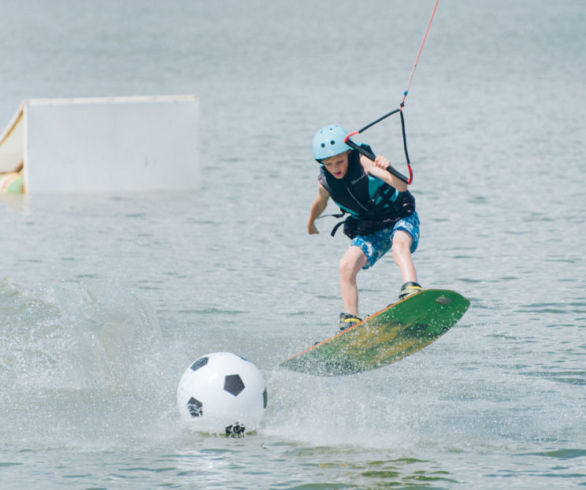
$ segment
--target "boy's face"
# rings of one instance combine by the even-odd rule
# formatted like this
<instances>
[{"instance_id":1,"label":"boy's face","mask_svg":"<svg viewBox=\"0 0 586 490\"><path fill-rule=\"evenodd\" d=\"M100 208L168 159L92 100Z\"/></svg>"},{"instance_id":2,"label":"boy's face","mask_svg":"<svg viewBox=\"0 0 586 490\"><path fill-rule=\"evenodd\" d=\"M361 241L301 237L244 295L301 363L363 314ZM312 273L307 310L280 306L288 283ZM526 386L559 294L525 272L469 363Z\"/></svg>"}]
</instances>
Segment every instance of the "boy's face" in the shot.
<instances>
[{"instance_id":1,"label":"boy's face","mask_svg":"<svg viewBox=\"0 0 586 490\"><path fill-rule=\"evenodd\" d=\"M327 171L337 179L343 179L347 173L349 160L349 151L324 159L322 163Z\"/></svg>"}]
</instances>

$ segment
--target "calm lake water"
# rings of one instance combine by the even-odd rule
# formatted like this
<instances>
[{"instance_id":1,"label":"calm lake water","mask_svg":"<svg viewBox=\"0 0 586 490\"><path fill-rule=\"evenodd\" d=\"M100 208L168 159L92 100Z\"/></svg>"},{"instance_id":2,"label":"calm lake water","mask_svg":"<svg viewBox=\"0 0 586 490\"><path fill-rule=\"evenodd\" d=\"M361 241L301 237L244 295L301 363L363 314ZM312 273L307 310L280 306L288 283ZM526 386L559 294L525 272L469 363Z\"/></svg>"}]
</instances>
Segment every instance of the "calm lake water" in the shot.
<instances>
[{"instance_id":1,"label":"calm lake water","mask_svg":"<svg viewBox=\"0 0 586 490\"><path fill-rule=\"evenodd\" d=\"M348 244L343 234L330 238L331 217L320 221L320 236L306 236L305 223L316 188L317 165L311 161L311 137L318 128L333 121L356 130L399 104L434 1L235 1L56 1L4 0L1 10L0 118L7 122L25 97L190 94L201 96L201 190L178 193L0 196L0 337L0 485L4 488L410 488L574 488L586 485L586 315L585 212L586 6L582 0L441 2L404 110L423 238L414 257L423 286L453 288L471 299L472 306L459 325L423 351L381 370L343 378L310 377L278 369L279 361L334 332L340 307L337 262ZM240 440L191 433L181 425L174 396L181 374L193 359L212 351L233 351L255 362L267 380L269 404L261 430ZM390 256L359 277L362 312L374 312L394 300L402 282ZM363 135L380 152L399 158L400 132L392 120Z\"/></svg>"}]
</instances>

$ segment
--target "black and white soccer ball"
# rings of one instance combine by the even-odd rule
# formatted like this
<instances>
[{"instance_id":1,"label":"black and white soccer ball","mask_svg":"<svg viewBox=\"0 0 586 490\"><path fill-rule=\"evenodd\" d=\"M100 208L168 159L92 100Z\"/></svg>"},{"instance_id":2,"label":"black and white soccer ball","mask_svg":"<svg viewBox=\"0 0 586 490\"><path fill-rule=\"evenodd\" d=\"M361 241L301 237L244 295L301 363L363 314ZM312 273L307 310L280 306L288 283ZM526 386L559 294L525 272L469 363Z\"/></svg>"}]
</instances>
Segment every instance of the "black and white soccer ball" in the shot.
<instances>
[{"instance_id":1,"label":"black and white soccer ball","mask_svg":"<svg viewBox=\"0 0 586 490\"><path fill-rule=\"evenodd\" d=\"M177 402L182 418L193 428L200 431L240 436L244 435L245 431L251 431L258 428L266 410L268 399L265 381L261 373L253 363L237 355L225 351L206 355L196 360L186 369L179 383L177 393Z\"/></svg>"}]
</instances>

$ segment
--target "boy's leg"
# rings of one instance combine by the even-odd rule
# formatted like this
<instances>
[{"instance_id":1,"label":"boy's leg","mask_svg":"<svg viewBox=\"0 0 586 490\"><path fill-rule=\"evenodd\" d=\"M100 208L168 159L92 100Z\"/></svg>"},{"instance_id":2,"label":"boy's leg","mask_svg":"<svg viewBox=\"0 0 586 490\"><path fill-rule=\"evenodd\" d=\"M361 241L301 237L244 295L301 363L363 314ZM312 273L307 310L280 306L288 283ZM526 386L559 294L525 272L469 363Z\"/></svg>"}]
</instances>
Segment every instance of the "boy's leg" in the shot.
<instances>
[{"instance_id":1,"label":"boy's leg","mask_svg":"<svg viewBox=\"0 0 586 490\"><path fill-rule=\"evenodd\" d=\"M403 283L409 282L409 281L417 283L417 276L411 253L412 237L408 232L399 229L394 233L392 245L392 255L395 262L400 270Z\"/></svg>"},{"instance_id":2,"label":"boy's leg","mask_svg":"<svg viewBox=\"0 0 586 490\"><path fill-rule=\"evenodd\" d=\"M358 246L350 246L339 262L340 282L342 299L345 313L358 316L358 291L356 277L358 273L367 263L367 257Z\"/></svg>"}]
</instances>

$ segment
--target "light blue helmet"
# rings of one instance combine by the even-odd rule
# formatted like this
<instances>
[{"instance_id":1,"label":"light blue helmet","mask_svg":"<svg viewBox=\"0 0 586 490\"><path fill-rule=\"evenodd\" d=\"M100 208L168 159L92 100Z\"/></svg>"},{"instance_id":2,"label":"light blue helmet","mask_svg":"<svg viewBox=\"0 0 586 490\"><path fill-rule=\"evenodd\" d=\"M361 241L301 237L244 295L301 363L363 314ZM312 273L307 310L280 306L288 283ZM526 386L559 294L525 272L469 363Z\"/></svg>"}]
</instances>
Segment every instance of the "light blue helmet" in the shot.
<instances>
[{"instance_id":1,"label":"light blue helmet","mask_svg":"<svg viewBox=\"0 0 586 490\"><path fill-rule=\"evenodd\" d=\"M345 129L338 125L331 125L321 128L315 135L313 141L313 155L316 160L321 163L322 160L345 152L352 149L345 143L345 139L348 134Z\"/></svg>"}]
</instances>

